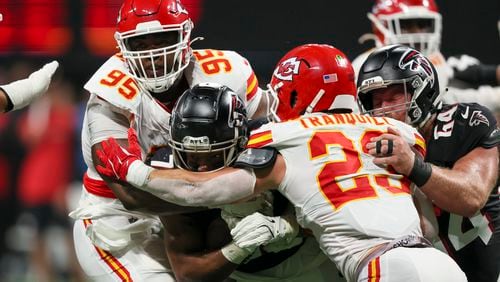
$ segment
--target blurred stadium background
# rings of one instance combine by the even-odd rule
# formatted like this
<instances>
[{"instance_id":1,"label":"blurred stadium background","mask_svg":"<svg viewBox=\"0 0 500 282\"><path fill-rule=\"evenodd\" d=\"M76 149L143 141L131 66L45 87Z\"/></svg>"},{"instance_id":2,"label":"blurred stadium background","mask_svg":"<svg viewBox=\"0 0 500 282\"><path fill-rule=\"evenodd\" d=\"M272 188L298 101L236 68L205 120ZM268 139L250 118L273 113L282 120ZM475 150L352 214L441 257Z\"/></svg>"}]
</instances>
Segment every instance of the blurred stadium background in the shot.
<instances>
[{"instance_id":1,"label":"blurred stadium background","mask_svg":"<svg viewBox=\"0 0 500 282\"><path fill-rule=\"evenodd\" d=\"M49 60L59 59L61 66L47 95L25 110L0 116L0 277L0 281L83 281L72 251L71 223L66 215L78 199L82 175L85 169L80 152L80 128L87 95L83 90L83 84L106 59L117 51L113 35L117 14L122 0L0 0L0 13L4 16L0 26L0 84L23 78ZM196 42L192 48L210 48L235 50L247 58L253 66L262 86L268 82L275 63L288 50L302 43L330 43L342 50L352 59L370 47L371 43L358 44L358 38L371 30L366 14L371 8L373 1L323 1L319 0L299 1L295 0L283 1L258 0L246 2L226 0L182 0L196 24L193 37L202 36L205 40ZM447 56L467 53L486 63L500 64L500 41L497 23L500 19L500 0L471 1L459 0L451 1L437 0L443 19L442 53Z\"/></svg>"}]
</instances>

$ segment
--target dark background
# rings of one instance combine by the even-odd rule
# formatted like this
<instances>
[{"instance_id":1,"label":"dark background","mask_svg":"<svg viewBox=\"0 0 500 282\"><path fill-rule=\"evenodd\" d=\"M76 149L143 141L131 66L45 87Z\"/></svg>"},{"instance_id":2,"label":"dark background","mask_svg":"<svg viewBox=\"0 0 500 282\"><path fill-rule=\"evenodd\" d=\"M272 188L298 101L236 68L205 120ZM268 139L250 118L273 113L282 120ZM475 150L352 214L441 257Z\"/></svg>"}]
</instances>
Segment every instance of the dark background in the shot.
<instances>
[{"instance_id":1,"label":"dark background","mask_svg":"<svg viewBox=\"0 0 500 282\"><path fill-rule=\"evenodd\" d=\"M360 45L357 40L361 35L370 31L371 27L366 15L373 5L373 1L333 1L319 0L297 1L255 0L246 2L234 0L184 0L186 7L195 17L196 25L192 37L203 36L205 40L194 43L192 48L205 48L228 49L237 51L249 59L262 83L266 83L277 60L287 51L296 46L305 43L324 43L333 45L344 51L351 59L372 46L371 42ZM105 59L116 50L113 35L117 12L121 4L121 0L74 0L70 1L58 0L0 0L0 12L4 14L4 20L0 25L0 59L7 65L13 61L24 59L40 63L51 58L57 58L61 61L65 71L77 85L83 84ZM454 0L452 1L437 1L443 20L442 52L446 56L467 53L487 63L500 64L500 41L497 22L500 18L500 1L496 0L475 1ZM6 28L11 28L8 34Z\"/></svg>"}]
</instances>

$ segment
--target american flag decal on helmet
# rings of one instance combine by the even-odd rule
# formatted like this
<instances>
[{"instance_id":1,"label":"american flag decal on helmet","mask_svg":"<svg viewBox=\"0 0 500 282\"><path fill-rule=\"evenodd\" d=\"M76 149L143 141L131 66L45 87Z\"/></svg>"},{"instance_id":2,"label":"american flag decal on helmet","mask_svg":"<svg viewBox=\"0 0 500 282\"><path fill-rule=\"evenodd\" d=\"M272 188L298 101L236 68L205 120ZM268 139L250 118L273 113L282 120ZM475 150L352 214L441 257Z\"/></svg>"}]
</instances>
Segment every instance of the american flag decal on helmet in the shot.
<instances>
[{"instance_id":1,"label":"american flag decal on helmet","mask_svg":"<svg viewBox=\"0 0 500 282\"><path fill-rule=\"evenodd\" d=\"M424 57L421 53L415 50L409 49L411 50L406 51L400 59L399 63L399 67L403 70L409 68L414 71L421 69L431 78L431 83L433 86L435 75L434 77L434 72L431 64L428 59Z\"/></svg>"}]
</instances>

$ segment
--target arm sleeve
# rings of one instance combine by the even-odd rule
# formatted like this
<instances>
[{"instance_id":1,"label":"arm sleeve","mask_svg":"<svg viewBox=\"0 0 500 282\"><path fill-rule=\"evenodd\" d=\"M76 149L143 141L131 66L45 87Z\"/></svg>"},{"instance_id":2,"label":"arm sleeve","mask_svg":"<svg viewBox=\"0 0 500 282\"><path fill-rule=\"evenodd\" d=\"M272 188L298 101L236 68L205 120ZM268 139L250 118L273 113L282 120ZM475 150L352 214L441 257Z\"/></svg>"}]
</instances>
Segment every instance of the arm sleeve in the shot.
<instances>
[{"instance_id":1,"label":"arm sleeve","mask_svg":"<svg viewBox=\"0 0 500 282\"><path fill-rule=\"evenodd\" d=\"M209 180L201 182L193 182L178 178L174 179L159 177L150 178L144 186L138 187L166 201L185 206L213 206L232 203L245 198L254 194L254 189L256 181L256 177L252 169L238 169L232 172L219 175Z\"/></svg>"}]
</instances>

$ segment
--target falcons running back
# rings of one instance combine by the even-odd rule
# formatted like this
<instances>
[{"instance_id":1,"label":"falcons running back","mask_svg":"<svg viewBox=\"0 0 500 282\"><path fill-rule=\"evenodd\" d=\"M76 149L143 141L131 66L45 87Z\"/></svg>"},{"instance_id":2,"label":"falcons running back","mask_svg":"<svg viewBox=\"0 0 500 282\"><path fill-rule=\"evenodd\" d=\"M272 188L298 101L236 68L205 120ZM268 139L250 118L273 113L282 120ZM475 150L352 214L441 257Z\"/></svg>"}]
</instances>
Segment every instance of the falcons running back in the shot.
<instances>
[{"instance_id":1,"label":"falcons running back","mask_svg":"<svg viewBox=\"0 0 500 282\"><path fill-rule=\"evenodd\" d=\"M440 242L435 243L455 259L467 275L470 281L495 281L499 277L500 265L500 198L498 184L492 191L486 204L480 211L471 217L465 217L447 212L435 207L439 228ZM485 107L471 102L470 104L460 104L446 105L439 111L433 128L435 133L428 143L426 161L443 167L452 168L455 162L476 147L491 148L497 146L490 137L496 126L496 121L492 114Z\"/></svg>"},{"instance_id":2,"label":"falcons running back","mask_svg":"<svg viewBox=\"0 0 500 282\"><path fill-rule=\"evenodd\" d=\"M82 195L78 208L69 215L76 219L74 230L75 247L80 264L91 279L113 279L145 281L173 281L168 271L162 240L157 234L161 224L157 217L135 210L143 208L139 197L147 197L148 204L155 203L156 198L143 194L129 193L126 187L112 181L105 181L95 169L96 148L100 148L102 141L110 137L127 141L127 129L132 126L138 131L142 156L156 147L167 144L170 111L175 101L185 89L200 82L217 82L231 87L246 103L251 115L257 108L261 93L257 80L249 63L236 52L203 49L192 51L190 47L190 35L192 23L185 9L178 0L157 1L153 4L145 0L126 0L121 8L115 37L122 52L110 58L92 77L84 86L91 94L87 106L82 134L82 151L88 169L84 177ZM169 205L159 200L159 209L169 209Z\"/></svg>"}]
</instances>

